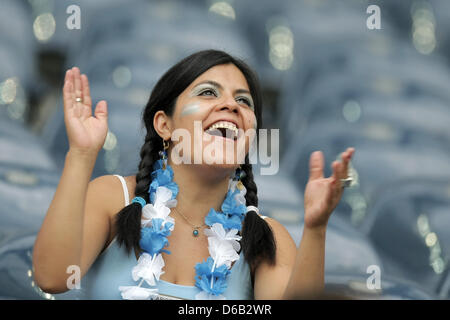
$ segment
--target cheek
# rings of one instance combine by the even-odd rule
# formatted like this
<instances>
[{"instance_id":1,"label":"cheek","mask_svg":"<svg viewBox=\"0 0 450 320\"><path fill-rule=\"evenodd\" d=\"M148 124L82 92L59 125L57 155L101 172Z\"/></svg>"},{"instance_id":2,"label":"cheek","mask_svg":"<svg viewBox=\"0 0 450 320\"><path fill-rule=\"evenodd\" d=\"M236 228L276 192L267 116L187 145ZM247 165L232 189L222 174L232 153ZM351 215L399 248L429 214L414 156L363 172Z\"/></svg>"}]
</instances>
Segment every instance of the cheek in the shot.
<instances>
[{"instance_id":1,"label":"cheek","mask_svg":"<svg viewBox=\"0 0 450 320\"><path fill-rule=\"evenodd\" d=\"M189 103L183 106L182 107L180 115L180 118L183 118L190 115L194 115L200 111L201 107L199 103Z\"/></svg>"},{"instance_id":2,"label":"cheek","mask_svg":"<svg viewBox=\"0 0 450 320\"><path fill-rule=\"evenodd\" d=\"M204 102L189 102L191 103L187 103L181 107L179 119L183 121L188 120L201 120L207 114L211 107L210 105Z\"/></svg>"},{"instance_id":3,"label":"cheek","mask_svg":"<svg viewBox=\"0 0 450 320\"><path fill-rule=\"evenodd\" d=\"M174 128L177 129L183 129L189 131L192 137L194 136L194 132L196 127L202 127L204 118L206 117L211 107L207 104L199 102L191 102L185 104L180 107L179 115L175 117Z\"/></svg>"},{"instance_id":4,"label":"cheek","mask_svg":"<svg viewBox=\"0 0 450 320\"><path fill-rule=\"evenodd\" d=\"M254 113L249 111L245 116L244 121L245 123L244 128L247 129L255 129L257 128L257 124L256 117Z\"/></svg>"}]
</instances>

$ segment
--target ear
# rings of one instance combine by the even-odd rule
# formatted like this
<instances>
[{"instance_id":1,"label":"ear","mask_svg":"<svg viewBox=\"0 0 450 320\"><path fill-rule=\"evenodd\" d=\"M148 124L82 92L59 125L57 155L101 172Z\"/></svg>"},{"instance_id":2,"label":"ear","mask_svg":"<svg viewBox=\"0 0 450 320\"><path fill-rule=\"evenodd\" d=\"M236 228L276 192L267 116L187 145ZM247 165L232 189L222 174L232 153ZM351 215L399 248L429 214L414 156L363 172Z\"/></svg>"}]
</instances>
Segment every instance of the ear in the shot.
<instances>
[{"instance_id":1,"label":"ear","mask_svg":"<svg viewBox=\"0 0 450 320\"><path fill-rule=\"evenodd\" d=\"M172 125L171 118L165 114L165 112L161 110L160 110L155 113L155 115L153 121L153 125L155 129L155 130L158 134L163 140L167 140L171 138L172 130L171 131Z\"/></svg>"}]
</instances>

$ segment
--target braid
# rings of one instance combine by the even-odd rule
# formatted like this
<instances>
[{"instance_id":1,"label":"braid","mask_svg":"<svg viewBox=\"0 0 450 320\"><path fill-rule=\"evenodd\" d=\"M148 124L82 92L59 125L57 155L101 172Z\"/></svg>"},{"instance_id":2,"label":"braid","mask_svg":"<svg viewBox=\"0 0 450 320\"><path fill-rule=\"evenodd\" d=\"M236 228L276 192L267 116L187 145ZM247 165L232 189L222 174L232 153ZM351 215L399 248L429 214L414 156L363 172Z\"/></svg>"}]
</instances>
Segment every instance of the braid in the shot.
<instances>
[{"instance_id":1,"label":"braid","mask_svg":"<svg viewBox=\"0 0 450 320\"><path fill-rule=\"evenodd\" d=\"M142 206L137 203L131 203L119 212L116 217L117 235L117 239L119 246L124 245L128 254L134 249L139 253L141 250L139 245L141 228ZM151 134L147 134L145 141L140 152L141 160L138 167L139 170L136 175L136 180L135 197L142 197L149 204L149 196L148 192L151 181L151 173L153 170L153 163L157 160L159 148L155 147L158 140Z\"/></svg>"},{"instance_id":2,"label":"braid","mask_svg":"<svg viewBox=\"0 0 450 320\"><path fill-rule=\"evenodd\" d=\"M263 219L254 211L248 211L243 223L242 236L242 248L244 255L250 266L251 272L252 283L254 283L254 274L257 267L261 262L267 262L271 265L275 264L276 245L272 231L268 223ZM247 206L258 206L257 187L254 181L252 169L252 165L248 163L248 158L246 158L246 163L241 166L242 170L245 172L245 176L241 180L247 190L245 198Z\"/></svg>"}]
</instances>

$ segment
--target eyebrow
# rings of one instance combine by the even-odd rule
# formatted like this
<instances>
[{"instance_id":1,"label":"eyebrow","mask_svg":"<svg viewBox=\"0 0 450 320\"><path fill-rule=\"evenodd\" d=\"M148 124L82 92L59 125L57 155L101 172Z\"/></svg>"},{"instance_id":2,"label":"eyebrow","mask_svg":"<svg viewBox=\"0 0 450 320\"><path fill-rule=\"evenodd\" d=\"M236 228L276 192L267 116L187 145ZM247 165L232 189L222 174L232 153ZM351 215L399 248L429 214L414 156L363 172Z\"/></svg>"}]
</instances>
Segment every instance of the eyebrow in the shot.
<instances>
[{"instance_id":1,"label":"eyebrow","mask_svg":"<svg viewBox=\"0 0 450 320\"><path fill-rule=\"evenodd\" d=\"M202 82L201 82L196 85L195 87L196 87L202 84L209 84L216 87L221 90L223 90L223 86L217 82L212 80L207 80ZM250 91L245 89L237 89L233 92L236 94L249 94L251 95Z\"/></svg>"}]
</instances>

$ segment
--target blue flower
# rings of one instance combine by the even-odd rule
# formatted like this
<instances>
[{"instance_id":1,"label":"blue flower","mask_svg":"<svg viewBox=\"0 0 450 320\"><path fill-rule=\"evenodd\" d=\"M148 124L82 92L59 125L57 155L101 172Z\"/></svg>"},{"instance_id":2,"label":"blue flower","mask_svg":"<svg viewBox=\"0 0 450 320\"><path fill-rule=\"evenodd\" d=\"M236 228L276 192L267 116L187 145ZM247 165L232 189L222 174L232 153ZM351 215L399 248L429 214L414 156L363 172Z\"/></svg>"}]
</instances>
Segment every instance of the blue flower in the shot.
<instances>
[{"instance_id":1,"label":"blue flower","mask_svg":"<svg viewBox=\"0 0 450 320\"><path fill-rule=\"evenodd\" d=\"M211 276L203 275L202 276L198 276L196 279L196 284L195 282L196 287L203 291L216 295L220 295L221 294L225 291L227 287L227 283L226 278L214 278L213 285L211 289Z\"/></svg>"},{"instance_id":2,"label":"blue flower","mask_svg":"<svg viewBox=\"0 0 450 320\"><path fill-rule=\"evenodd\" d=\"M211 257L208 257L206 261L206 262L201 263L197 263L195 267L197 276L200 277L204 275L210 276L213 275L214 277L221 278L225 278L232 272L226 267L225 263L219 267L215 267L214 271L212 272L211 272L214 261Z\"/></svg>"},{"instance_id":3,"label":"blue flower","mask_svg":"<svg viewBox=\"0 0 450 320\"><path fill-rule=\"evenodd\" d=\"M161 185L165 185L169 183L173 180L173 174L174 176L173 169L168 165L167 165L165 170L163 169L158 169L152 172L152 174L151 174L154 181L156 179L160 184Z\"/></svg>"},{"instance_id":4,"label":"blue flower","mask_svg":"<svg viewBox=\"0 0 450 320\"><path fill-rule=\"evenodd\" d=\"M171 253L167 250L162 249L169 244L167 238L170 234L170 228L174 225L169 222L163 225L164 219L156 219L152 219L152 227L146 227L141 229L141 239L139 243L140 247L146 252L153 256L154 254L158 254L161 252Z\"/></svg>"},{"instance_id":5,"label":"blue flower","mask_svg":"<svg viewBox=\"0 0 450 320\"><path fill-rule=\"evenodd\" d=\"M209 212L205 219L205 223L209 226L211 226L215 223L219 223L223 225L224 229L234 229L241 230L241 226L243 218L243 216L241 216L233 215L228 217L226 214L216 212L212 207Z\"/></svg>"},{"instance_id":6,"label":"blue flower","mask_svg":"<svg viewBox=\"0 0 450 320\"><path fill-rule=\"evenodd\" d=\"M153 166L153 170L155 170L162 169L163 167L163 161L162 159L158 159L158 160L154 162Z\"/></svg>"},{"instance_id":7,"label":"blue flower","mask_svg":"<svg viewBox=\"0 0 450 320\"><path fill-rule=\"evenodd\" d=\"M172 199L175 199L178 194L179 189L177 184L173 180L173 174L174 176L173 170L168 164L165 170L162 169L162 160L158 160L154 165L155 171L153 171L151 175L153 180L152 181L149 188L150 200L153 204L154 202L155 194L158 187L162 186L166 187L172 191Z\"/></svg>"},{"instance_id":8,"label":"blue flower","mask_svg":"<svg viewBox=\"0 0 450 320\"><path fill-rule=\"evenodd\" d=\"M236 215L241 216L245 215L246 211L246 207L242 204L240 204L235 200L235 196L240 192L236 189L234 192L230 190L228 190L227 195L221 207L221 210L225 213L231 215Z\"/></svg>"}]
</instances>

